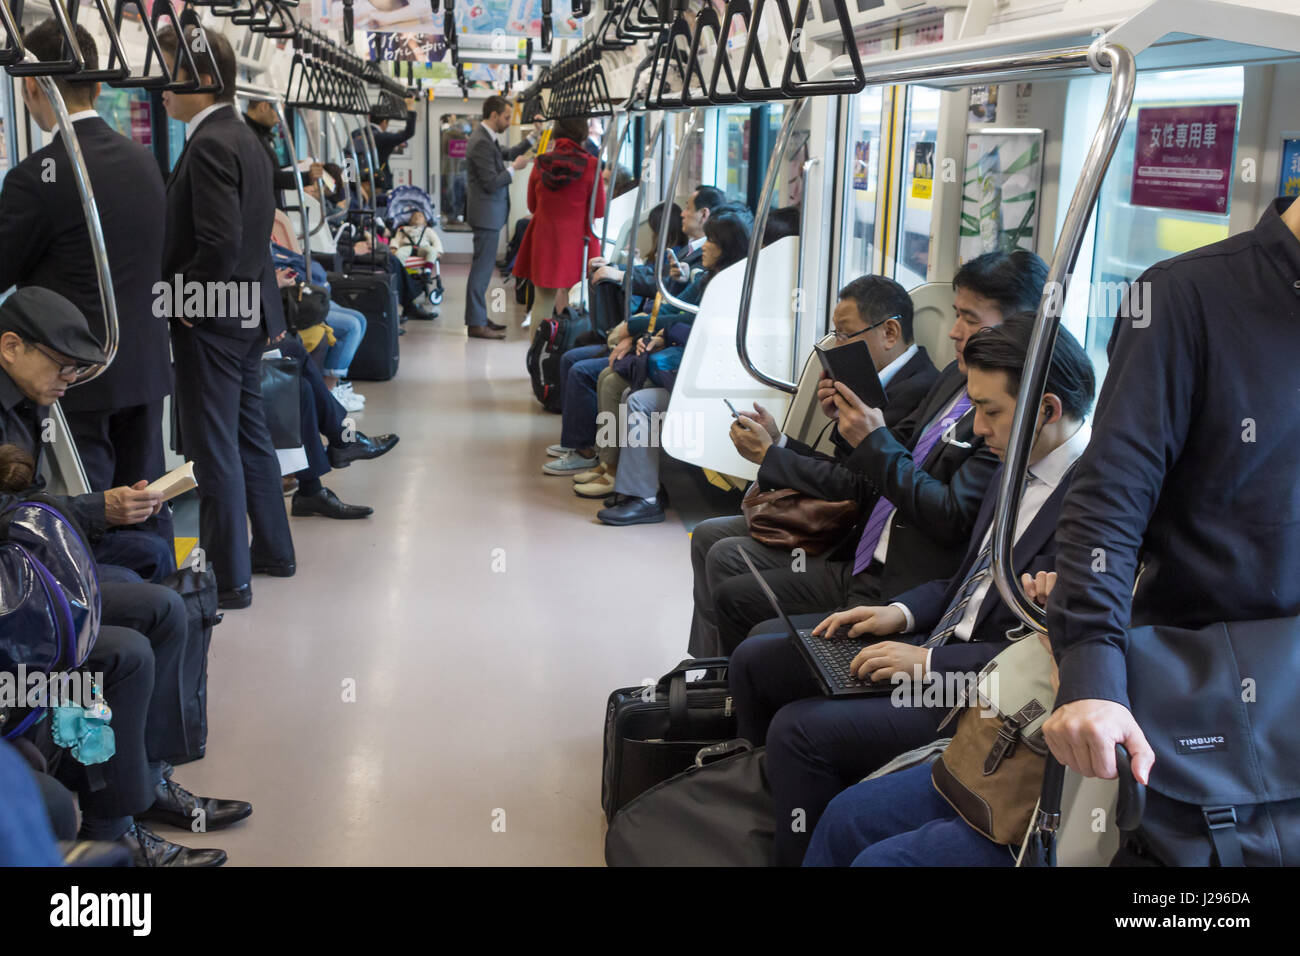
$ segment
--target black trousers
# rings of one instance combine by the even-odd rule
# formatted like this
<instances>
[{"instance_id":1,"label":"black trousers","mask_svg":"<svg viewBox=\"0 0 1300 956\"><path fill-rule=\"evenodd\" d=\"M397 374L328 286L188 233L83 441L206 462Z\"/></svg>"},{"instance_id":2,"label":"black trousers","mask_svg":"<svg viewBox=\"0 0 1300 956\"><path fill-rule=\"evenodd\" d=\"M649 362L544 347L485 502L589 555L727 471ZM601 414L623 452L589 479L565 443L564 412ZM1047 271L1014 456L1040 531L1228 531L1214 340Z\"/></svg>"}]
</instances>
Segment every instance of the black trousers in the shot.
<instances>
[{"instance_id":1,"label":"black trousers","mask_svg":"<svg viewBox=\"0 0 1300 956\"><path fill-rule=\"evenodd\" d=\"M200 543L223 591L249 584L253 560L284 564L294 560L292 537L282 495L279 464L266 422L260 387L260 366L265 333L261 328L241 330L242 335L228 335L198 327L191 329L176 321L172 331L176 379L176 399L184 454L194 461L200 505ZM248 527L252 523L251 553Z\"/></svg>"},{"instance_id":2,"label":"black trousers","mask_svg":"<svg viewBox=\"0 0 1300 956\"><path fill-rule=\"evenodd\" d=\"M774 856L777 866L800 866L817 823L833 798L893 758L939 737L938 726L948 712L942 707L931 708L896 706L891 696L834 700L823 696L808 667L778 620L762 624L732 655L728 676L741 736L767 747L766 772L772 793L775 822ZM814 626L822 615L791 617L797 629Z\"/></svg>"},{"instance_id":3,"label":"black trousers","mask_svg":"<svg viewBox=\"0 0 1300 956\"><path fill-rule=\"evenodd\" d=\"M164 399L119 409L96 411L63 409L92 491L96 492L133 484L140 480L153 481L165 473L162 427ZM157 533L171 545L173 531L170 507L164 507L159 515L138 527Z\"/></svg>"},{"instance_id":4,"label":"black trousers","mask_svg":"<svg viewBox=\"0 0 1300 956\"><path fill-rule=\"evenodd\" d=\"M58 780L78 793L84 818L109 819L139 813L153 804L157 774L149 766L175 750L168 737L181 722L180 669L189 635L184 600L172 589L144 582L123 580L116 572L101 583L102 627L82 670L103 673L102 693L113 713L111 725L115 736L115 755L90 772L64 751L50 750L50 741L43 742ZM92 779L102 774L104 787L96 789Z\"/></svg>"},{"instance_id":5,"label":"black trousers","mask_svg":"<svg viewBox=\"0 0 1300 956\"><path fill-rule=\"evenodd\" d=\"M780 566L761 572L787 614L817 614L816 623L829 613L848 606L877 603L880 599L878 578L871 567L856 576L852 574L852 562L809 559L802 571ZM756 625L773 618L774 612L771 604L753 575L746 571L716 583L712 589L719 638L725 654L732 654Z\"/></svg>"}]
</instances>

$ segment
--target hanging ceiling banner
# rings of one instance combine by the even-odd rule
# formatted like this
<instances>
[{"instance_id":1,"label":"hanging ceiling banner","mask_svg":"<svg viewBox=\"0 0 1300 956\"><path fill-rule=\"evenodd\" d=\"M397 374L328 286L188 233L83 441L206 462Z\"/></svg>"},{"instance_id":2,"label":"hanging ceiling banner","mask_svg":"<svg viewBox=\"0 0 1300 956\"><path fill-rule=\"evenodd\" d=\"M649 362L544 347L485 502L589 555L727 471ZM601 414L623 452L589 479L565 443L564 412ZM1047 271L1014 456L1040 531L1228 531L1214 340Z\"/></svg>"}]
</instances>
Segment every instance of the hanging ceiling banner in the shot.
<instances>
[{"instance_id":1,"label":"hanging ceiling banner","mask_svg":"<svg viewBox=\"0 0 1300 956\"><path fill-rule=\"evenodd\" d=\"M459 35L489 37L495 35L540 37L542 0L460 0L453 9ZM354 0L353 13L356 29L379 32L442 34L444 13L433 14L429 3L424 0ZM552 19L554 35L561 38L580 36L582 24L571 16L570 0L554 0ZM322 29L342 29L344 4L341 0L315 0L316 22Z\"/></svg>"},{"instance_id":2,"label":"hanging ceiling banner","mask_svg":"<svg viewBox=\"0 0 1300 956\"><path fill-rule=\"evenodd\" d=\"M432 63L442 61L448 49L441 34L423 33L370 32L367 36L369 55L370 60L403 61L411 61L417 63Z\"/></svg>"}]
</instances>

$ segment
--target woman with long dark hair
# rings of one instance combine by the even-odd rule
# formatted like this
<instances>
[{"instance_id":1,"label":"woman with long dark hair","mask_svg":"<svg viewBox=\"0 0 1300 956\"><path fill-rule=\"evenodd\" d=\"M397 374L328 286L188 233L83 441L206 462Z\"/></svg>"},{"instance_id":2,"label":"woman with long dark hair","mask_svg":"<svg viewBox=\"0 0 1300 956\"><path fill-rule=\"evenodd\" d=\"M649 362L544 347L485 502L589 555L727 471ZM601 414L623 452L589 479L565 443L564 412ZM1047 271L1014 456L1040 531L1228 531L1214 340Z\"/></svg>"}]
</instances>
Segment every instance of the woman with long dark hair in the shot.
<instances>
[{"instance_id":1,"label":"woman with long dark hair","mask_svg":"<svg viewBox=\"0 0 1300 956\"><path fill-rule=\"evenodd\" d=\"M556 121L552 133L554 147L536 160L528 182L527 205L532 216L517 254L513 274L531 281L536 291L533 309L540 323L568 305L567 289L582 279L586 262L599 254L599 243L588 223L591 192L596 189L595 216L603 216L605 209L604 185L597 173L598 161L582 146L587 137L587 117L570 117Z\"/></svg>"}]
</instances>

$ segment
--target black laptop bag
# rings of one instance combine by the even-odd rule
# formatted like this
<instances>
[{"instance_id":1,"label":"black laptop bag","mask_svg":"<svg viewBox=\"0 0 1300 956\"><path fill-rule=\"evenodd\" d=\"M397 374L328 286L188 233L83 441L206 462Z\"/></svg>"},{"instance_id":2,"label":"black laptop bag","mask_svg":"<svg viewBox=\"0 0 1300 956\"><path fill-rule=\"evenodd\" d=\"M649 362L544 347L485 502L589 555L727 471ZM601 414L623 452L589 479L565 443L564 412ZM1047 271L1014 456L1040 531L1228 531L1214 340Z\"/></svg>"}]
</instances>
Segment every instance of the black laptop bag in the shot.
<instances>
[{"instance_id":1,"label":"black laptop bag","mask_svg":"<svg viewBox=\"0 0 1300 956\"><path fill-rule=\"evenodd\" d=\"M700 748L736 737L736 722L727 688L725 657L683 661L653 686L622 687L609 696L605 718L602 793L602 805L608 818L613 818L618 809L642 792L692 765ZM706 680L687 681L688 672L706 670Z\"/></svg>"}]
</instances>

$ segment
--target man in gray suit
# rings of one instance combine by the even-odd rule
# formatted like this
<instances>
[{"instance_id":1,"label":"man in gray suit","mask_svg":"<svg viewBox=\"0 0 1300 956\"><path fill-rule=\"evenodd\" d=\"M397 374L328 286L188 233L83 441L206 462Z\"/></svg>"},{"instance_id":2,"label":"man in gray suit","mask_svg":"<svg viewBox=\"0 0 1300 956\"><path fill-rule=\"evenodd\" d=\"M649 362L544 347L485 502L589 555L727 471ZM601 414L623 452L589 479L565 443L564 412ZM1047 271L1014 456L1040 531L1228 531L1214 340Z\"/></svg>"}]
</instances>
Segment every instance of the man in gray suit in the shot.
<instances>
[{"instance_id":1,"label":"man in gray suit","mask_svg":"<svg viewBox=\"0 0 1300 956\"><path fill-rule=\"evenodd\" d=\"M530 152L540 136L540 128L536 125L527 139L511 149L503 151L497 139L510 125L512 108L507 100L499 96L491 96L483 103L481 124L469 137L467 147L467 219L473 230L473 259L467 285L465 324L469 337L505 339L505 326L488 320L486 293L492 274L501 229L506 225L509 207L509 188L516 172L525 168L532 159Z\"/></svg>"}]
</instances>

